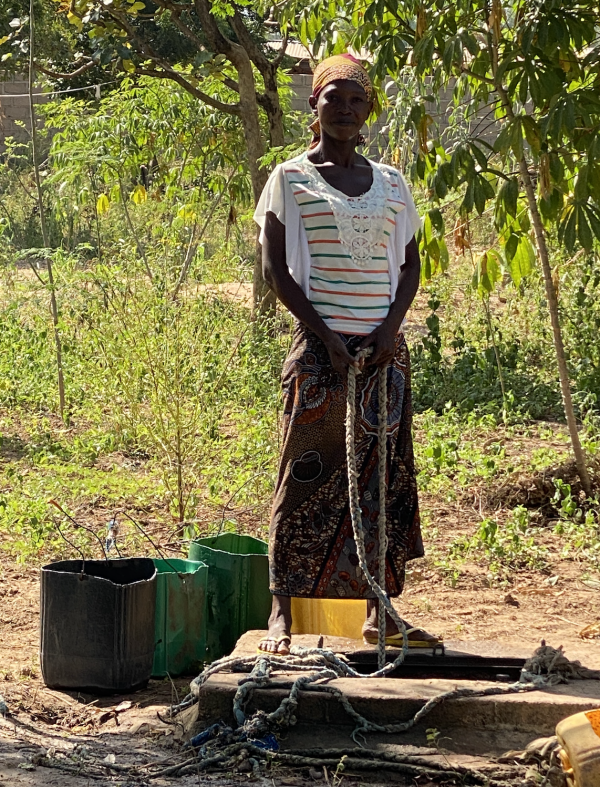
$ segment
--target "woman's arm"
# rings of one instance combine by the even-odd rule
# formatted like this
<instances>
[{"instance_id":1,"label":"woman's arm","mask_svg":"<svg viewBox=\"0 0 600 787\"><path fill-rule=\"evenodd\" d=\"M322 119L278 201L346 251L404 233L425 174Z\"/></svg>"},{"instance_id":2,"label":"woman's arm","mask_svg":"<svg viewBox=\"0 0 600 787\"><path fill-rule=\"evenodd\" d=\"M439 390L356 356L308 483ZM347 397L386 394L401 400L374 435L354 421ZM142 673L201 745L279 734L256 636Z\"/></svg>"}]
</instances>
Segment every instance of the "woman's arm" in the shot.
<instances>
[{"instance_id":1,"label":"woman's arm","mask_svg":"<svg viewBox=\"0 0 600 787\"><path fill-rule=\"evenodd\" d=\"M285 242L285 227L272 212L268 211L265 220L262 264L265 281L292 314L323 341L328 351L332 365L336 371L345 377L350 364L358 367L355 358L349 354L343 341L326 325L300 287L293 279L287 266Z\"/></svg>"},{"instance_id":2,"label":"woman's arm","mask_svg":"<svg viewBox=\"0 0 600 787\"><path fill-rule=\"evenodd\" d=\"M368 360L368 364L385 365L391 362L395 353L395 339L404 318L417 293L420 277L420 260L417 242L414 236L405 248L405 263L400 269L396 293L385 321L362 341L359 348L373 347L373 354Z\"/></svg>"}]
</instances>

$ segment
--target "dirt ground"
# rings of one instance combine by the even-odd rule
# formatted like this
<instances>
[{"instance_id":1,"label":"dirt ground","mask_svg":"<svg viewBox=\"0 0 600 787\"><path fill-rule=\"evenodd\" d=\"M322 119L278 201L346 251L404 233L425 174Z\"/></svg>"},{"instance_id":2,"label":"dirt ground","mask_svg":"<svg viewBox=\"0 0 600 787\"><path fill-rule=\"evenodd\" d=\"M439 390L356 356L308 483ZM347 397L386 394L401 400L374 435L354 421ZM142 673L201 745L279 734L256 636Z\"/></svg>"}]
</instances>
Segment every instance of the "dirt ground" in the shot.
<instances>
[{"instance_id":1,"label":"dirt ground","mask_svg":"<svg viewBox=\"0 0 600 787\"><path fill-rule=\"evenodd\" d=\"M563 645L568 656L590 662L589 667L600 668L600 639L583 639L579 635L585 627L592 626L600 621L600 581L590 575L588 567L573 560L561 560L556 537L548 532L547 539L551 557L546 571L520 571L502 582L490 580L488 567L474 561L460 565L461 577L453 589L428 562L418 560L409 565L405 590L397 605L404 616L414 625L423 626L448 640L491 640L514 646L535 649L543 638L554 647ZM455 505L446 505L421 495L421 505L433 513L440 540L446 543L473 530L473 521L478 513L465 510L464 501Z\"/></svg>"},{"instance_id":2,"label":"dirt ground","mask_svg":"<svg viewBox=\"0 0 600 787\"><path fill-rule=\"evenodd\" d=\"M1 556L0 615L0 690L11 715L0 719L0 783L16 787L40 787L47 784L68 787L109 784L132 785L118 769L134 764L163 762L165 767L181 759L182 729L162 722L156 715L187 692L188 678L150 682L148 688L128 697L96 697L75 692L52 691L44 686L40 675L38 649L39 603L39 572L36 566L18 566ZM550 585L538 574L520 575L518 583L508 590L487 587L477 565L467 570L459 588L450 588L435 574L413 567L399 608L410 621L442 634L448 639L501 641L505 645L535 648L543 637L553 646L564 645L568 657L578 658L589 667L600 668L600 641L583 640L577 635L584 625L599 619L598 591L583 584L573 563L554 566L558 579ZM318 773L279 772L262 781L271 786L326 782ZM226 776L202 774L201 782L221 787L248 782L248 775ZM344 783L350 787L363 783L391 783L388 774L383 782L365 778L355 781L346 776ZM199 783L197 775L175 780L184 787ZM152 779L152 785L173 784L169 779Z\"/></svg>"}]
</instances>

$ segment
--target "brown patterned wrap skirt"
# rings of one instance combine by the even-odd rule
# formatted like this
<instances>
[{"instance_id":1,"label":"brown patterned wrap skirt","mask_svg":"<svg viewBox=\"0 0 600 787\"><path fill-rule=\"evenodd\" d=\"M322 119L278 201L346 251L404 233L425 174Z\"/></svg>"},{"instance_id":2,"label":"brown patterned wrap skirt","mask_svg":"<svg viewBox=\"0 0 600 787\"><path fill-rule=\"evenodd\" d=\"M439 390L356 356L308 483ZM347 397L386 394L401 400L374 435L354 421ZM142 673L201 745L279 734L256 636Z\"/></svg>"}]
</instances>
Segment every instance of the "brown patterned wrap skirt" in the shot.
<instances>
[{"instance_id":1,"label":"brown patterned wrap skirt","mask_svg":"<svg viewBox=\"0 0 600 787\"><path fill-rule=\"evenodd\" d=\"M270 591L285 596L336 598L370 598L374 597L359 566L349 511L345 440L346 384L332 367L325 345L314 333L297 323L294 332L292 346L284 365L282 379L284 405L282 447L278 477L271 518L269 544ZM398 334L395 357L388 370L388 447L386 511L388 544L385 581L388 596L398 596L403 590L406 561L423 556L411 431L412 420L409 353L403 334ZM355 443L359 476L359 489L369 570L378 581L378 518L379 512L377 432L378 394L377 367L367 366L357 380ZM364 337L340 335L352 355Z\"/></svg>"}]
</instances>

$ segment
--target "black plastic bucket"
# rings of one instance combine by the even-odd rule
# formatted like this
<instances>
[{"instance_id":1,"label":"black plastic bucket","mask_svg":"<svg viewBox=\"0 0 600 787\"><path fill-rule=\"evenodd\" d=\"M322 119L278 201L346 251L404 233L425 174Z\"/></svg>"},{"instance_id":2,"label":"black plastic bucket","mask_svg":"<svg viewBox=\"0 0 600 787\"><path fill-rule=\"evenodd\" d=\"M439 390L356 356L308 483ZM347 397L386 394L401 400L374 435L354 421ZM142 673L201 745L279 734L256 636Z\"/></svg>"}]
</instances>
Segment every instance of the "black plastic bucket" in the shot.
<instances>
[{"instance_id":1,"label":"black plastic bucket","mask_svg":"<svg viewBox=\"0 0 600 787\"><path fill-rule=\"evenodd\" d=\"M92 690L102 692L127 692L143 687L151 676L155 646L156 569L150 558L128 558L111 560L68 560L45 565L41 571L41 634L40 657L43 680L49 687Z\"/></svg>"}]
</instances>

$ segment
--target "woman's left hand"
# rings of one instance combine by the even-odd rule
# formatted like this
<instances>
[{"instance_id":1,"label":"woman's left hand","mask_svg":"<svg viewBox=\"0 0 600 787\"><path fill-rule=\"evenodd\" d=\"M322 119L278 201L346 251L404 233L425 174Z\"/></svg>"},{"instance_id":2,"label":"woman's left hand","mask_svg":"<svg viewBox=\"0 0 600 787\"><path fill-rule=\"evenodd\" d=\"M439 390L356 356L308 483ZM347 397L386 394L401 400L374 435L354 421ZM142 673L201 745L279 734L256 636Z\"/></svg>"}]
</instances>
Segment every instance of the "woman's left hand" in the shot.
<instances>
[{"instance_id":1,"label":"woman's left hand","mask_svg":"<svg viewBox=\"0 0 600 787\"><path fill-rule=\"evenodd\" d=\"M361 350L369 347L373 347L373 354L366 359L362 359L362 364L361 368L366 364L380 366L388 365L393 360L395 353L396 337L397 333L392 326L384 322L367 336L363 340L357 349Z\"/></svg>"}]
</instances>

